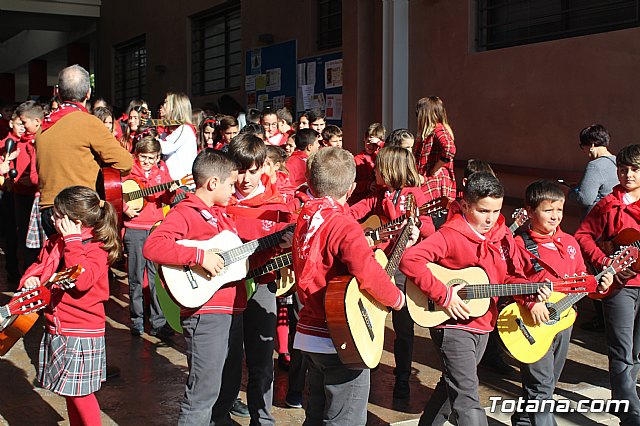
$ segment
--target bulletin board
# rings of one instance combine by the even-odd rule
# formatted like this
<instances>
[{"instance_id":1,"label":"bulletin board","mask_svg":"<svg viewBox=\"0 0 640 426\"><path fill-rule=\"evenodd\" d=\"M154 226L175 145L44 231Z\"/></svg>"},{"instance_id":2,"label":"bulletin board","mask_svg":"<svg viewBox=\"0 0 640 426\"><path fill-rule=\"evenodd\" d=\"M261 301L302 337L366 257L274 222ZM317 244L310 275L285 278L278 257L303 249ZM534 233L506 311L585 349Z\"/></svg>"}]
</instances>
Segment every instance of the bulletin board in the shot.
<instances>
[{"instance_id":1,"label":"bulletin board","mask_svg":"<svg viewBox=\"0 0 640 426\"><path fill-rule=\"evenodd\" d=\"M329 54L298 60L297 79L297 109L298 115L303 111L315 108L319 108L326 112L326 123L342 126L342 91L343 83L342 60L342 52Z\"/></svg>"},{"instance_id":2,"label":"bulletin board","mask_svg":"<svg viewBox=\"0 0 640 426\"><path fill-rule=\"evenodd\" d=\"M256 108L262 111L266 106L276 109L286 107L293 112L296 107L296 74L297 44L296 39L286 42L249 50L246 53L245 88L247 108Z\"/></svg>"}]
</instances>

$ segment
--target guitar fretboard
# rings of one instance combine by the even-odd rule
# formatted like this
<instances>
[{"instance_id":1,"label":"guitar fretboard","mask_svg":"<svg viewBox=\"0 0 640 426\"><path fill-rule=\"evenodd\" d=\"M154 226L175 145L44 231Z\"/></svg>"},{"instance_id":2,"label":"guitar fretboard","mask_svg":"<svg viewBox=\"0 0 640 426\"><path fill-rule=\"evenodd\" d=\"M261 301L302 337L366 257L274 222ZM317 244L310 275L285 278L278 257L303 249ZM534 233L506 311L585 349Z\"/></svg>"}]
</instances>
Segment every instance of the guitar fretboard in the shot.
<instances>
[{"instance_id":1,"label":"guitar fretboard","mask_svg":"<svg viewBox=\"0 0 640 426\"><path fill-rule=\"evenodd\" d=\"M287 253L275 257L269 262L262 266L252 270L248 273L246 278L255 278L264 275L268 273L288 266L292 264L292 252Z\"/></svg>"},{"instance_id":2,"label":"guitar fretboard","mask_svg":"<svg viewBox=\"0 0 640 426\"><path fill-rule=\"evenodd\" d=\"M167 190L174 184L180 183L180 179L149 187L143 188L127 193L123 193L123 198L125 202L145 197L151 195L155 193L160 192Z\"/></svg>"},{"instance_id":3,"label":"guitar fretboard","mask_svg":"<svg viewBox=\"0 0 640 426\"><path fill-rule=\"evenodd\" d=\"M275 246L280 243L283 235L290 230L290 226L273 234L268 235L259 239L248 242L238 247L218 254L224 259L226 265L248 258L252 254Z\"/></svg>"},{"instance_id":4,"label":"guitar fretboard","mask_svg":"<svg viewBox=\"0 0 640 426\"><path fill-rule=\"evenodd\" d=\"M446 205L446 200L439 199L428 202L418 208L419 214L432 216L436 214L444 211ZM403 214L397 218L388 222L374 230L368 232L365 234L375 240L379 238L379 233L402 224L407 218L407 214Z\"/></svg>"},{"instance_id":5,"label":"guitar fretboard","mask_svg":"<svg viewBox=\"0 0 640 426\"><path fill-rule=\"evenodd\" d=\"M492 297L496 297L523 294L534 294L541 288L545 286L550 288L553 292L553 284L544 282L540 283L529 283L507 284L468 284L457 293L463 299L482 299Z\"/></svg>"},{"instance_id":6,"label":"guitar fretboard","mask_svg":"<svg viewBox=\"0 0 640 426\"><path fill-rule=\"evenodd\" d=\"M186 123L182 120L159 119L145 119L141 124L141 126L145 127L168 126L177 126L185 124Z\"/></svg>"},{"instance_id":7,"label":"guitar fretboard","mask_svg":"<svg viewBox=\"0 0 640 426\"><path fill-rule=\"evenodd\" d=\"M556 302L554 307L555 311L559 314L563 312L570 307L588 295L588 293L576 293L567 295L561 299ZM595 281L599 283L603 275L608 272L615 274L615 269L610 266L603 271L599 273L594 277Z\"/></svg>"}]
</instances>

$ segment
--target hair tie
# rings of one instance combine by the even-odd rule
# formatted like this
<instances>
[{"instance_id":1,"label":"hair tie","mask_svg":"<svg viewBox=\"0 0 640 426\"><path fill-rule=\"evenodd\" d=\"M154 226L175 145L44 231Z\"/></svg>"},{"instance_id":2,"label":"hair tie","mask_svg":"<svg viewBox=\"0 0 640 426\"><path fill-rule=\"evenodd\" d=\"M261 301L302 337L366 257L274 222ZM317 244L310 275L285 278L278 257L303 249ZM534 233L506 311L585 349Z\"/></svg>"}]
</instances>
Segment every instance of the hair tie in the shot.
<instances>
[{"instance_id":1,"label":"hair tie","mask_svg":"<svg viewBox=\"0 0 640 426\"><path fill-rule=\"evenodd\" d=\"M99 206L101 209L104 208L105 204L105 201L101 199L99 201Z\"/></svg>"}]
</instances>

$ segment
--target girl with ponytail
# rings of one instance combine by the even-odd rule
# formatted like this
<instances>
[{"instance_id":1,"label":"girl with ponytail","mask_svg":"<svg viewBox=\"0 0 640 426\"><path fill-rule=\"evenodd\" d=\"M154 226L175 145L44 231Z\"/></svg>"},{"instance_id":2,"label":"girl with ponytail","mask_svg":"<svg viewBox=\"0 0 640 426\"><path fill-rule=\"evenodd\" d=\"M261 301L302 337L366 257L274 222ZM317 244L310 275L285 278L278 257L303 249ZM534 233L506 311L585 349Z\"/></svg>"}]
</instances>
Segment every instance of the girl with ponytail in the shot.
<instances>
[{"instance_id":1,"label":"girl with ponytail","mask_svg":"<svg viewBox=\"0 0 640 426\"><path fill-rule=\"evenodd\" d=\"M38 380L42 387L65 397L70 425L100 424L100 408L94 393L99 390L106 377L105 332L105 316L104 303L109 297L109 265L116 261L120 253L121 245L117 228L117 218L115 210L111 204L100 199L96 192L84 186L73 186L63 190L55 197L53 221L58 234L52 236L40 253L39 259L25 273L21 280L21 287L30 288L45 284L55 272L80 264L83 270L72 288L63 289L55 286L51 287L51 301L45 311L46 329L40 347L38 371Z\"/></svg>"}]
</instances>

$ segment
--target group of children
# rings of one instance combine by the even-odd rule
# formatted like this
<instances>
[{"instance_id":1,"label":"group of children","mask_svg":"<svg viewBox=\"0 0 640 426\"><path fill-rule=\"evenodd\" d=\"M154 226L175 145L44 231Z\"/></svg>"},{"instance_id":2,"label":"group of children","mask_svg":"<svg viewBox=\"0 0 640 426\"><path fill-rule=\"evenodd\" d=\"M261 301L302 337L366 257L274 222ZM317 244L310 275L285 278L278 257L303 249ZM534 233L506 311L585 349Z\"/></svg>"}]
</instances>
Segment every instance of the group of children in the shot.
<instances>
[{"instance_id":1,"label":"group of children","mask_svg":"<svg viewBox=\"0 0 640 426\"><path fill-rule=\"evenodd\" d=\"M617 155L619 185L592 210L573 237L560 230L565 193L553 182L537 181L527 188L524 201L531 223L512 236L501 213L505 189L489 170L467 175L458 207L438 229L429 215L420 215L393 282L374 258L371 247L377 243L366 237L358 221L374 214L393 220L407 213L407 198L411 193L419 207L439 195L453 197L456 191L452 160L455 153L452 132L439 98L426 98L417 111L423 130L414 147L413 135L406 129L395 130L385 139L385 129L377 122L368 127L362 152L355 156L341 148L342 134L337 126L326 126L321 112L306 114L307 128L293 129L290 114L268 111L262 117L263 130L237 132L238 122L221 118L202 124L204 142L190 168L196 188L163 217L162 206L170 203L175 189L147 197L143 210L126 209L124 241L128 260L133 335L143 335L144 311L142 288L145 275L151 292L151 334L165 338L171 334L157 302L154 264L199 265L214 276L226 265L219 254L180 244L179 240L207 240L225 230L236 233L245 243L291 227L278 246L250 256L250 269L258 268L277 255L291 249L296 277L296 327L287 350L307 381L306 424L365 425L370 384L370 370L347 368L341 361L326 324L324 293L331 278L352 274L372 297L393 309L395 368L394 398L408 398L413 346L413 323L406 308L403 286L408 277L436 304L444 308L452 319L430 331L442 363L442 377L424 410L419 424L442 424L447 420L460 425L488 424L479 398L477 366L486 348L489 333L495 328L498 307L493 299L487 313L475 319L458 293L461 286L446 287L425 265L432 263L456 270L479 265L493 283L517 283L556 279L586 270L582 255L600 271L612 259L595 244L601 239L610 240L626 228L637 228L640 218L640 144L626 147ZM86 187L68 187L55 198L54 223L59 235L48 241L36 261L22 276L21 287L39 286L61 268L81 263L85 270L71 290L53 289L53 302L46 312L47 328L41 348L39 379L44 387L66 397L71 424L97 424L100 412L94 395L105 375L104 305L109 293L108 267L118 258L120 236L114 209ZM244 280L226 284L198 309L181 308L181 321L187 346L188 375L178 421L180 425L226 424L241 387L243 353L248 373L247 400L252 424L273 424L273 353L278 339L275 273L257 278L255 292L249 300ZM626 285L605 301L612 397L631 401L628 413L618 413L624 424L639 424L640 402L634 387L640 367L639 279L630 271L617 274L615 280ZM565 361L571 329L558 333L549 352L539 362L521 365L524 398L550 399ZM150 135L140 137L133 148L135 163L132 174L147 186L175 179L170 166L160 161L161 143ZM536 294L516 298L540 324L550 319L545 303L551 292L543 288ZM513 424L553 424L553 413L514 413ZM22 160L17 181L27 182L34 163ZM33 112L17 116L29 135ZM605 273L597 290L606 291L615 278ZM296 148L289 156L282 152L292 138ZM378 247L389 250L394 241L383 241ZM16 138L23 127L14 123ZM162 223L151 233L152 226L161 219ZM22 145L18 157L29 149ZM302 397L298 381L295 391Z\"/></svg>"}]
</instances>

